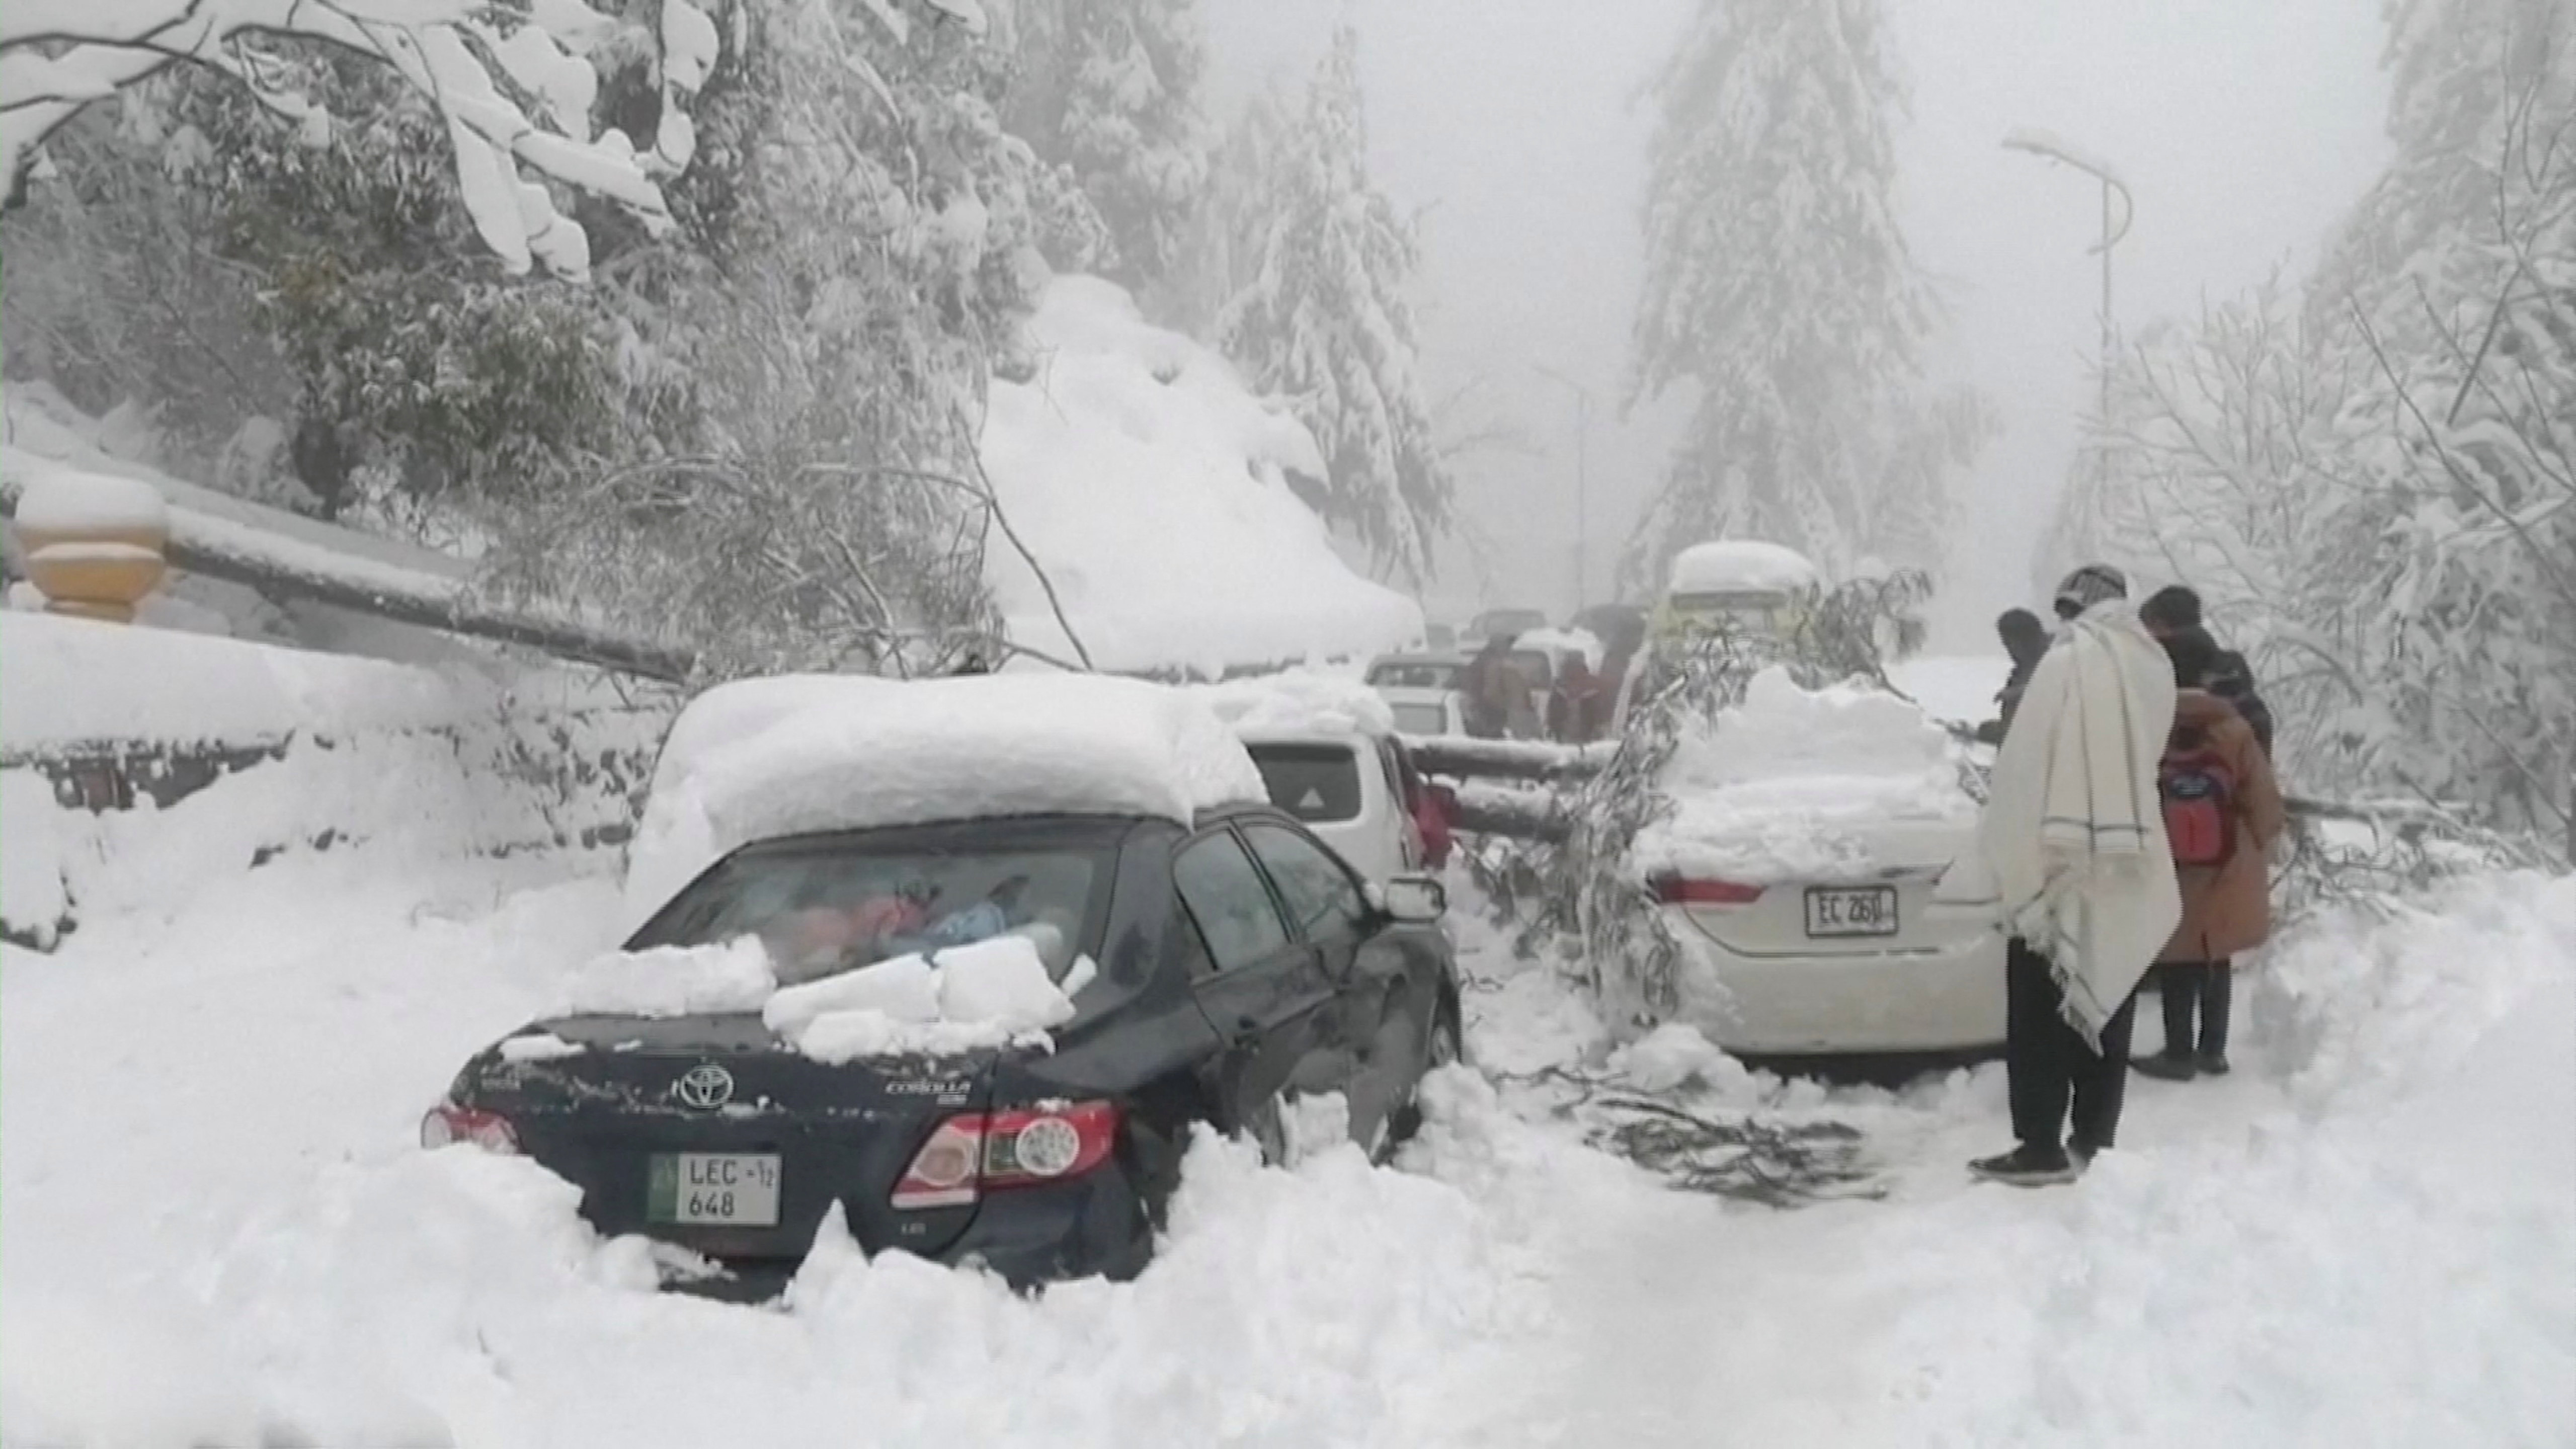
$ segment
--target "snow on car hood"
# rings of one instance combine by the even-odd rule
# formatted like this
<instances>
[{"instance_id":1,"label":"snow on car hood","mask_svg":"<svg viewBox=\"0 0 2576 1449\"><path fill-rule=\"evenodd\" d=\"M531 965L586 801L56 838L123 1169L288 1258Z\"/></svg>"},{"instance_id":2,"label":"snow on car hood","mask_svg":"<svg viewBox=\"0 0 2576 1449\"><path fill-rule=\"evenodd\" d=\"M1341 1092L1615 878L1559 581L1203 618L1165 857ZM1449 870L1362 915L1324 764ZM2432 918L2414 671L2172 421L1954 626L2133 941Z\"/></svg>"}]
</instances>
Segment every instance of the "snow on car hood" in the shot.
<instances>
[{"instance_id":1,"label":"snow on car hood","mask_svg":"<svg viewBox=\"0 0 2576 1449\"><path fill-rule=\"evenodd\" d=\"M1754 882L1872 878L1887 871L1945 865L1972 833L1979 809L1961 786L1959 745L1917 706L1887 692L1847 685L1804 690L1776 665L1751 679L1744 704L1686 731L1658 782L1674 804L1671 813L1640 832L1631 860L1640 878L1667 872Z\"/></svg>"}]
</instances>

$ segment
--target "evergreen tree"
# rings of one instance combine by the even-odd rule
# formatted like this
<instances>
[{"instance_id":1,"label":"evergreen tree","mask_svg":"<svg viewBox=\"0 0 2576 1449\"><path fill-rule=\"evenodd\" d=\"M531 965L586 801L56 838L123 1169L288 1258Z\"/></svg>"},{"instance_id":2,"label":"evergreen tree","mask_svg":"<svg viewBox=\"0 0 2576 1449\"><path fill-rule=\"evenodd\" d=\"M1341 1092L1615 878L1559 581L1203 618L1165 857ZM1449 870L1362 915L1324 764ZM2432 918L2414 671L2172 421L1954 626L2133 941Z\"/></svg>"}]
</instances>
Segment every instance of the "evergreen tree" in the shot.
<instances>
[{"instance_id":1,"label":"evergreen tree","mask_svg":"<svg viewBox=\"0 0 2576 1449\"><path fill-rule=\"evenodd\" d=\"M1412 227L1369 182L1355 29L1338 28L1298 117L1274 131L1272 152L1245 179L1256 187L1237 214L1244 238L1230 262L1241 282L1218 316L1221 348L1249 372L1256 389L1286 396L1321 446L1330 476L1303 482L1301 492L1328 522L1351 532L1397 575L1416 583L1428 574L1433 543L1449 521L1454 481L1438 448L1418 368L1416 325L1405 293L1420 262Z\"/></svg>"},{"instance_id":2,"label":"evergreen tree","mask_svg":"<svg viewBox=\"0 0 2576 1449\"><path fill-rule=\"evenodd\" d=\"M1012 17L1017 68L1004 118L1011 131L1027 139L1044 161L1066 167L1107 224L1115 248L1108 273L1139 288L1165 277L1178 259L1207 174L1197 88L1205 65L1205 41L1196 0L1027 0Z\"/></svg>"},{"instance_id":3,"label":"evergreen tree","mask_svg":"<svg viewBox=\"0 0 2576 1449\"><path fill-rule=\"evenodd\" d=\"M1654 90L1662 111L1652 150L1647 215L1648 273L1635 328L1632 403L1685 383L1697 388L1700 405L1628 550L1631 575L1649 577L1679 549L1710 538L1753 537L1795 546L1836 572L1869 555L1899 566L1934 563L1950 467L1974 453L1986 426L1976 405L1954 400L1928 409L1920 398L1920 350L1937 310L1894 217L1894 158L1889 119L1903 99L1883 52L1879 0L1705 0ZM1927 436L1938 441L1930 467L1920 449Z\"/></svg>"}]
</instances>

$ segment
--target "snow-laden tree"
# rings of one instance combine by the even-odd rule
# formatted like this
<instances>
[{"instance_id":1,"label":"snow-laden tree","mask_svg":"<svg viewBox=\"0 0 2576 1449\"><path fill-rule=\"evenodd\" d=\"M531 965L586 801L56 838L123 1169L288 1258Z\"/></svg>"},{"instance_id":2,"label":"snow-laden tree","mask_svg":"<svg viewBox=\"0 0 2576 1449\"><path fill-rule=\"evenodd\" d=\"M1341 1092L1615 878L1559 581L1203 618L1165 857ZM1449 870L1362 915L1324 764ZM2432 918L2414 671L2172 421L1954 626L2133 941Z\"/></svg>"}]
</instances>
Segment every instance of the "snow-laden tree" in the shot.
<instances>
[{"instance_id":1,"label":"snow-laden tree","mask_svg":"<svg viewBox=\"0 0 2576 1449\"><path fill-rule=\"evenodd\" d=\"M1206 177L1206 141L1198 94L1207 51L1198 0L1022 0L1005 12L1017 65L1003 115L1008 128L1029 141L1043 160L1067 167L1108 226L1115 252L1106 272L1135 288L1162 279L1179 260Z\"/></svg>"},{"instance_id":2,"label":"snow-laden tree","mask_svg":"<svg viewBox=\"0 0 2576 1449\"><path fill-rule=\"evenodd\" d=\"M643 41L656 55L659 102L645 147L619 128L594 131L592 108L601 84L592 53L632 41L636 29L570 0L532 0L526 4L439 0L16 0L0 9L0 164L13 205L42 159L42 143L89 105L184 62L230 77L314 144L327 144L333 118L296 85L298 46L320 44L380 65L438 111L463 202L483 242L515 273L536 264L576 277L590 266L585 228L559 210L550 184L611 199L657 229L669 222L657 179L687 167L695 146L687 105L721 53L717 26L689 0L662 0Z\"/></svg>"},{"instance_id":3,"label":"snow-laden tree","mask_svg":"<svg viewBox=\"0 0 2576 1449\"><path fill-rule=\"evenodd\" d=\"M2211 600L2228 641L2254 650L2281 725L2285 763L2310 787L2397 792L2469 809L2483 824L2571 831L2571 774L2576 774L2576 20L2552 0L2408 0L2391 11L2394 162L2349 219L2300 297L2273 285L2187 325L2153 328L2115 369L2105 480L2078 504L2109 548L2150 575L2190 580Z\"/></svg>"},{"instance_id":4,"label":"snow-laden tree","mask_svg":"<svg viewBox=\"0 0 2576 1449\"><path fill-rule=\"evenodd\" d=\"M1661 114L1653 143L1646 214L1647 274L1634 329L1631 402L1687 384L1699 405L1628 550L1628 572L1649 578L1679 549L1710 538L1753 537L1795 546L1836 572L1870 554L1906 566L1936 563L1950 471L1983 441L1981 411L1966 402L1925 405L1920 350L1938 315L1934 295L1912 258L1895 216L1891 119L1903 100L1885 53L1879 0L1705 0L1653 89Z\"/></svg>"},{"instance_id":5,"label":"snow-laden tree","mask_svg":"<svg viewBox=\"0 0 2576 1449\"><path fill-rule=\"evenodd\" d=\"M1413 227L1369 181L1355 29L1338 30L1297 114L1242 137L1257 153L1239 157L1250 169L1234 178L1251 189L1228 212L1240 230L1227 259L1236 284L1216 319L1221 348L1247 371L1256 390L1285 396L1322 447L1329 477L1291 482L1328 522L1353 534L1394 575L1417 583L1429 573L1432 547L1450 519L1454 482L1436 439L1418 359L1417 328L1407 293L1420 263Z\"/></svg>"}]
</instances>

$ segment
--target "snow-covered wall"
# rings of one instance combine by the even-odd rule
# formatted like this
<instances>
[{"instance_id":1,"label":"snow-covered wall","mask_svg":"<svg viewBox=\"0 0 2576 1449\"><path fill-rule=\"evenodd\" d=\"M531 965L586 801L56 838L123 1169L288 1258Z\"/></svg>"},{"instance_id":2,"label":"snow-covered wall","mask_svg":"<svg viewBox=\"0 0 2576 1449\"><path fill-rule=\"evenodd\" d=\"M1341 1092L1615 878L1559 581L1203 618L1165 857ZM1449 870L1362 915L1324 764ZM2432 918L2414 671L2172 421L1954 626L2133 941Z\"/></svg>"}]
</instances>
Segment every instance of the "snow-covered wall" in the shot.
<instances>
[{"instance_id":1,"label":"snow-covered wall","mask_svg":"<svg viewBox=\"0 0 2576 1449\"><path fill-rule=\"evenodd\" d=\"M623 840L670 708L662 698L624 698L595 680L566 674L438 671L191 634L22 613L0 613L0 926L12 940L44 945L92 910L164 914L279 853L368 843L436 858Z\"/></svg>"},{"instance_id":2,"label":"snow-covered wall","mask_svg":"<svg viewBox=\"0 0 2576 1449\"><path fill-rule=\"evenodd\" d=\"M1356 575L1335 553L1324 524L1284 483L1289 469L1321 476L1323 461L1303 425L1254 396L1222 357L1182 335L1146 324L1125 291L1097 278L1070 276L1051 281L1029 326L1038 366L1028 382L995 381L980 452L1003 513L1041 567L1096 666L1113 671L1192 669L1213 677L1229 666L1373 653L1401 646L1421 633L1421 611L1413 599ZM1016 639L1052 654L1072 652L1036 573L997 528L987 543L987 577Z\"/></svg>"}]
</instances>

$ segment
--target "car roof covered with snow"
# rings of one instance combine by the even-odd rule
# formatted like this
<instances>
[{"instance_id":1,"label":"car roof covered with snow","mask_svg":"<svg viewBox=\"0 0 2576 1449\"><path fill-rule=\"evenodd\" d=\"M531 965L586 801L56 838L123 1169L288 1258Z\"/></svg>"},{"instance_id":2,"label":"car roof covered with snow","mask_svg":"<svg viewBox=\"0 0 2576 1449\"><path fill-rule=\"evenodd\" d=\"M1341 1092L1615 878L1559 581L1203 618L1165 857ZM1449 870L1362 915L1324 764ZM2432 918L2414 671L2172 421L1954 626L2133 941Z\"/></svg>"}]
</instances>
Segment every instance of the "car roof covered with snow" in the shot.
<instances>
[{"instance_id":1,"label":"car roof covered with snow","mask_svg":"<svg viewBox=\"0 0 2576 1449\"><path fill-rule=\"evenodd\" d=\"M1010 816L1088 814L1161 818L1188 825L1211 807L1268 799L1262 778L1235 735L1196 691L1097 675L1005 674L907 682L833 676L793 676L742 681L709 689L683 711L669 733L629 860L627 907L639 921L715 861L748 843L797 835Z\"/></svg>"},{"instance_id":2,"label":"car roof covered with snow","mask_svg":"<svg viewBox=\"0 0 2576 1449\"><path fill-rule=\"evenodd\" d=\"M1821 573L1808 558L1785 546L1754 540L1721 540L1694 545L1681 551L1674 559L1668 577L1668 592L1674 596L1738 591L1790 591L1814 586L1821 581Z\"/></svg>"},{"instance_id":3,"label":"car roof covered with snow","mask_svg":"<svg viewBox=\"0 0 2576 1449\"><path fill-rule=\"evenodd\" d=\"M1395 732L1392 712L1380 690L1345 675L1309 670L1294 670L1190 688L1241 741L1278 743L1390 736Z\"/></svg>"}]
</instances>

